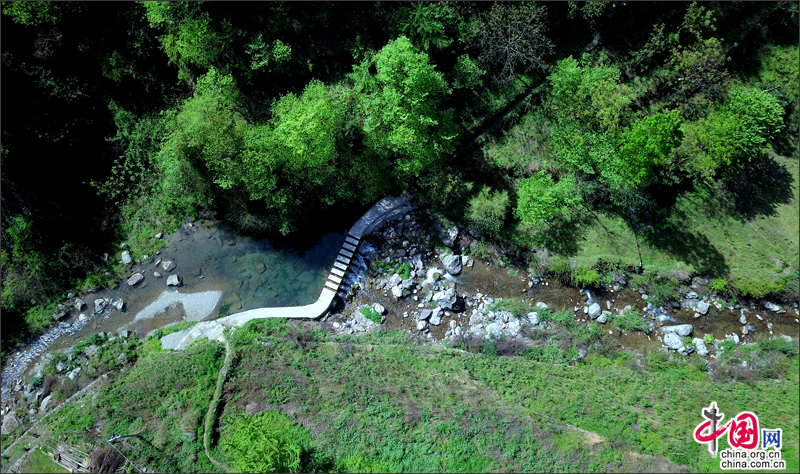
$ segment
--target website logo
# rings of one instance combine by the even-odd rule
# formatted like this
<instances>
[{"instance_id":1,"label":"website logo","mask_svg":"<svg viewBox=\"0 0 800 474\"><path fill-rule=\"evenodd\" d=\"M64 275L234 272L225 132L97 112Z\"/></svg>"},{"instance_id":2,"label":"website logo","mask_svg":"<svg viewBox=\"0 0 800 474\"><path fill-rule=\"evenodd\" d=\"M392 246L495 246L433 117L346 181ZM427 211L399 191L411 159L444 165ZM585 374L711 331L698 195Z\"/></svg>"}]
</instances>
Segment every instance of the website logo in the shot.
<instances>
[{"instance_id":1,"label":"website logo","mask_svg":"<svg viewBox=\"0 0 800 474\"><path fill-rule=\"evenodd\" d=\"M725 415L718 410L716 402L711 402L710 406L701 410L701 416L705 419L695 429L693 434L695 441L701 444L706 444L712 457L716 458L719 447L717 440L727 434L729 449L723 449L720 453L720 469L786 469L786 462L781 459L782 439L782 429L762 429L759 433L759 420L755 413L748 411L742 412L722 425Z\"/></svg>"}]
</instances>

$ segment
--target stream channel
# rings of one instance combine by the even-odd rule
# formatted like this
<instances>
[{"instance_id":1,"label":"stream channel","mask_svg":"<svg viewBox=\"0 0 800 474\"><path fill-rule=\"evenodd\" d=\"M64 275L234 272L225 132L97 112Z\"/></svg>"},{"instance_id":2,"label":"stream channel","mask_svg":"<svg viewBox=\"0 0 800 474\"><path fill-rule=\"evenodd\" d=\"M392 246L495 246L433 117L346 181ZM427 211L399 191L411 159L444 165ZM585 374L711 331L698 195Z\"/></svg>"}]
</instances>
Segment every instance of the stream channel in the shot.
<instances>
[{"instance_id":1,"label":"stream channel","mask_svg":"<svg viewBox=\"0 0 800 474\"><path fill-rule=\"evenodd\" d=\"M26 380L42 369L43 357L47 352L68 349L95 332L118 333L126 329L143 338L154 331L187 320L208 320L254 308L305 305L317 300L347 232L346 228L323 235L314 243L295 242L300 248L278 248L267 241L241 235L224 224L211 220L200 223L186 223L167 238L169 243L147 264L134 265L131 271L143 273L144 280L131 288L123 279L115 289L107 289L81 296L88 306L81 312L88 317L80 321L80 312L73 310L65 322L72 326L65 329L57 326L11 355L2 373L3 403L8 399L11 384L20 379ZM529 287L526 277L477 259L473 268L466 268L457 276L459 293L475 294L479 292L495 299L524 297L544 302L550 307L576 309L576 323L581 324L597 324L581 312L585 299L580 289L562 286L555 281L543 282ZM662 324L693 324L697 338L709 333L720 339L741 330L740 309L717 308L712 305L707 314L697 319L689 308L669 308L662 313L668 317ZM414 317L402 316L419 310L411 298L395 301L388 292L367 288L363 288L352 305L382 303L388 310L386 329L416 332ZM798 338L797 307L791 307L781 315L754 304L748 304L748 323L756 326L756 338L770 333ZM592 291L593 298L605 309L609 306L616 309L630 305L642 314L647 304L639 293L626 288L616 292L607 287ZM633 350L655 349L662 346L653 335L616 331L609 322L604 328L622 347ZM110 308L101 313L93 313L96 299L124 300L123 311ZM464 312L451 315L458 325L468 331L471 308ZM366 278L367 264L360 263L357 275L348 274L347 283ZM183 284L177 288L167 287L166 280L172 274L180 275ZM441 341L447 324L431 328L431 336ZM162 264L169 260L176 265L171 271L165 271ZM380 247L392 244L368 239ZM437 266L439 262L427 260L426 266ZM343 315L334 315L334 319L347 318ZM369 243L361 246L374 249Z\"/></svg>"}]
</instances>

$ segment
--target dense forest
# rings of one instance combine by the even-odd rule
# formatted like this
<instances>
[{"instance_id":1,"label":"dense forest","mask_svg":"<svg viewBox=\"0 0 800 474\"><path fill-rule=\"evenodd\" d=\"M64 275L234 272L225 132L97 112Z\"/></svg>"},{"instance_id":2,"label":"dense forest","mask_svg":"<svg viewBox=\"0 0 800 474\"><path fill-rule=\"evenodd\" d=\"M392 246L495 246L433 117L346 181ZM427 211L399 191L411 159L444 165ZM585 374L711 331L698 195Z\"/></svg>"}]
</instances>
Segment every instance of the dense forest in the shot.
<instances>
[{"instance_id":1,"label":"dense forest","mask_svg":"<svg viewBox=\"0 0 800 474\"><path fill-rule=\"evenodd\" d=\"M325 223L330 210L363 209L387 194L407 191L438 212L471 228L472 234L501 244L508 256L580 284L596 284L609 264L643 275L658 289L695 273L714 278L715 289L746 297L798 297L798 274L795 169L798 157L798 6L796 2L559 2L551 3L429 2L285 2L2 2L2 271L3 351L52 323L53 304L71 290L83 291L110 285L127 271L115 257L120 241L131 242L134 261L153 251L152 234L211 207L241 231L282 238ZM633 236L636 254L609 256L599 241L594 251L580 246L599 228ZM760 226L764 218L774 219L796 237L767 243L737 241L735 226ZM717 217L714 224L692 215L691 201ZM671 258L651 261L652 251ZM794 216L781 210L793 202Z\"/></svg>"}]
</instances>

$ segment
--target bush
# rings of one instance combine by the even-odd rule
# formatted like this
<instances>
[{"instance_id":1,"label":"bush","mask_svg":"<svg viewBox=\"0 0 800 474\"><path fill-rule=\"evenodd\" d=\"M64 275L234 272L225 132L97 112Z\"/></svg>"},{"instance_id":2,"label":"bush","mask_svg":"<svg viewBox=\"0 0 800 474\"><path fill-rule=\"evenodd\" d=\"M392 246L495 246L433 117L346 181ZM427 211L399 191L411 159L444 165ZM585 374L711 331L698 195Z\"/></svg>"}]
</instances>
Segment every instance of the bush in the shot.
<instances>
[{"instance_id":1,"label":"bush","mask_svg":"<svg viewBox=\"0 0 800 474\"><path fill-rule=\"evenodd\" d=\"M561 284L568 285L572 283L572 269L566 261L558 259L552 259L547 266L547 272L558 279Z\"/></svg>"},{"instance_id":2,"label":"bush","mask_svg":"<svg viewBox=\"0 0 800 474\"><path fill-rule=\"evenodd\" d=\"M618 315L612 318L612 323L615 328L622 331L632 332L637 331L648 333L650 329L645 318L637 314L636 312L629 310L620 315Z\"/></svg>"},{"instance_id":3,"label":"bush","mask_svg":"<svg viewBox=\"0 0 800 474\"><path fill-rule=\"evenodd\" d=\"M721 292L725 290L728 283L726 279L720 278L716 278L711 282L710 287L710 289L717 292Z\"/></svg>"},{"instance_id":4,"label":"bush","mask_svg":"<svg viewBox=\"0 0 800 474\"><path fill-rule=\"evenodd\" d=\"M381 324L381 316L372 306L366 306L359 309L362 315L377 324Z\"/></svg>"},{"instance_id":5,"label":"bush","mask_svg":"<svg viewBox=\"0 0 800 474\"><path fill-rule=\"evenodd\" d=\"M284 413L267 411L249 417L240 414L226 420L227 428L224 432L228 435L219 443L223 449L232 459L230 466L237 472L298 472L302 471L301 460L301 453L311 442L311 436L305 429L293 422Z\"/></svg>"},{"instance_id":6,"label":"bush","mask_svg":"<svg viewBox=\"0 0 800 474\"><path fill-rule=\"evenodd\" d=\"M573 283L577 286L597 286L601 280L601 276L596 269L588 269L579 265L573 272L572 275Z\"/></svg>"},{"instance_id":7,"label":"bush","mask_svg":"<svg viewBox=\"0 0 800 474\"><path fill-rule=\"evenodd\" d=\"M714 336L713 335L709 333L710 334L706 334L703 338L703 341L707 344L713 344L715 340Z\"/></svg>"},{"instance_id":8,"label":"bush","mask_svg":"<svg viewBox=\"0 0 800 474\"><path fill-rule=\"evenodd\" d=\"M470 199L466 214L467 219L473 223L480 231L494 237L499 232L503 225L509 203L508 191L497 192L493 192L488 186L484 186L481 190L478 195Z\"/></svg>"}]
</instances>

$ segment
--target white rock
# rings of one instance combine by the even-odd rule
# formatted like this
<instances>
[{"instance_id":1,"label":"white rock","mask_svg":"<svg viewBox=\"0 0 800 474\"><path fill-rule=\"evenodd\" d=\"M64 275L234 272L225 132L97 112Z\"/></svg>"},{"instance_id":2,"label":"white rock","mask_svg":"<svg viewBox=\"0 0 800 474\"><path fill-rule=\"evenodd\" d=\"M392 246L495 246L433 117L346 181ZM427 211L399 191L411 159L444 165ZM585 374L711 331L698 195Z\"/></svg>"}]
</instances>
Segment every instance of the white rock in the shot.
<instances>
[{"instance_id":1,"label":"white rock","mask_svg":"<svg viewBox=\"0 0 800 474\"><path fill-rule=\"evenodd\" d=\"M132 258L130 252L128 251L123 251L121 257L124 264L129 264L132 262Z\"/></svg>"},{"instance_id":2,"label":"white rock","mask_svg":"<svg viewBox=\"0 0 800 474\"><path fill-rule=\"evenodd\" d=\"M402 290L400 286L393 286L391 290L393 296L398 299L402 297Z\"/></svg>"},{"instance_id":3,"label":"white rock","mask_svg":"<svg viewBox=\"0 0 800 474\"><path fill-rule=\"evenodd\" d=\"M692 324L680 324L682 325L666 326L661 328L664 333L674 333L681 337L684 337L690 335L693 329Z\"/></svg>"},{"instance_id":4,"label":"white rock","mask_svg":"<svg viewBox=\"0 0 800 474\"><path fill-rule=\"evenodd\" d=\"M703 315L707 314L708 311L710 307L710 304L704 301L698 301L698 302L695 307L696 311Z\"/></svg>"},{"instance_id":5,"label":"white rock","mask_svg":"<svg viewBox=\"0 0 800 474\"><path fill-rule=\"evenodd\" d=\"M672 349L677 350L683 347L683 341L682 337L675 333L669 332L664 335L663 340L664 344L668 346L668 347Z\"/></svg>"},{"instance_id":6,"label":"white rock","mask_svg":"<svg viewBox=\"0 0 800 474\"><path fill-rule=\"evenodd\" d=\"M596 303L593 303L589 306L588 310L588 314L591 318L592 319L597 319L600 315L602 312L600 305Z\"/></svg>"},{"instance_id":7,"label":"white rock","mask_svg":"<svg viewBox=\"0 0 800 474\"><path fill-rule=\"evenodd\" d=\"M537 302L534 306L538 309L547 309L548 307L548 305L543 302Z\"/></svg>"},{"instance_id":8,"label":"white rock","mask_svg":"<svg viewBox=\"0 0 800 474\"><path fill-rule=\"evenodd\" d=\"M180 286L181 284L181 279L179 275L177 274L173 274L168 277L167 281L167 285L170 286Z\"/></svg>"},{"instance_id":9,"label":"white rock","mask_svg":"<svg viewBox=\"0 0 800 474\"><path fill-rule=\"evenodd\" d=\"M373 304L373 308L379 315L383 315L387 312L386 311L385 307L378 303Z\"/></svg>"},{"instance_id":10,"label":"white rock","mask_svg":"<svg viewBox=\"0 0 800 474\"><path fill-rule=\"evenodd\" d=\"M693 338L692 343L695 347L696 351L699 355L704 357L708 356L709 352L707 347L703 339L699 338Z\"/></svg>"}]
</instances>

